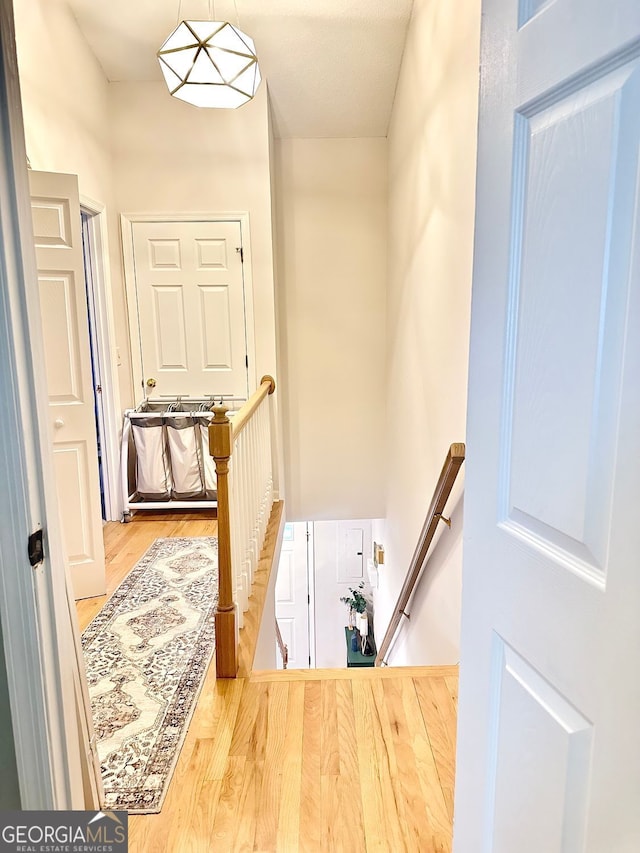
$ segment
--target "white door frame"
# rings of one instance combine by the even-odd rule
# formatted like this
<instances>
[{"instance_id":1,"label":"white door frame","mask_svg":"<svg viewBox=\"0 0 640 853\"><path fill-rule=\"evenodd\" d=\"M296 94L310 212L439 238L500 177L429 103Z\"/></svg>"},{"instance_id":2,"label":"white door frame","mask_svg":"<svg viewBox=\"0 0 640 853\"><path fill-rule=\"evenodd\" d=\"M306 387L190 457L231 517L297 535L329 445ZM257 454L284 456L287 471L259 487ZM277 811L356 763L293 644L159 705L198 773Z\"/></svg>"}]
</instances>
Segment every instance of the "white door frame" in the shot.
<instances>
[{"instance_id":1,"label":"white door frame","mask_svg":"<svg viewBox=\"0 0 640 853\"><path fill-rule=\"evenodd\" d=\"M315 605L315 574L314 551L314 522L306 522L307 546L307 579L308 601L308 624L309 646L309 665L311 669L316 669L316 628Z\"/></svg>"},{"instance_id":2,"label":"white door frame","mask_svg":"<svg viewBox=\"0 0 640 853\"><path fill-rule=\"evenodd\" d=\"M240 225L243 256L244 305L247 354L249 359L248 380L250 395L257 387L254 311L249 213L245 212L192 213L184 212L142 213L132 213L120 214L123 251L123 258L129 328L134 394L135 401L143 390L144 384L142 369L141 343L138 323L131 322L134 312L134 305L137 314L137 300L133 243L133 224L139 222L149 223L164 222L236 222Z\"/></svg>"},{"instance_id":3,"label":"white door frame","mask_svg":"<svg viewBox=\"0 0 640 853\"><path fill-rule=\"evenodd\" d=\"M68 605L68 576L58 513L47 407L41 403L47 400L41 320L23 125L11 0L0 0L0 220L2 232L0 247L0 397L4 414L0 440L0 470L4 484L0 492L0 607L11 714L22 809L85 809L82 779L82 751L89 755L89 744L79 731L74 691L79 673L73 647L74 631ZM33 570L27 558L27 535L40 528L44 531L44 560Z\"/></svg>"},{"instance_id":4,"label":"white door frame","mask_svg":"<svg viewBox=\"0 0 640 853\"><path fill-rule=\"evenodd\" d=\"M105 204L80 194L81 210L89 214L90 218L88 225L95 254L92 272L93 292L93 301L95 308L95 342L102 384L102 395L103 435L101 435L107 521L120 521L123 513L122 490L120 486L120 438L122 427L122 413L119 386L115 328L109 259L108 230Z\"/></svg>"}]
</instances>

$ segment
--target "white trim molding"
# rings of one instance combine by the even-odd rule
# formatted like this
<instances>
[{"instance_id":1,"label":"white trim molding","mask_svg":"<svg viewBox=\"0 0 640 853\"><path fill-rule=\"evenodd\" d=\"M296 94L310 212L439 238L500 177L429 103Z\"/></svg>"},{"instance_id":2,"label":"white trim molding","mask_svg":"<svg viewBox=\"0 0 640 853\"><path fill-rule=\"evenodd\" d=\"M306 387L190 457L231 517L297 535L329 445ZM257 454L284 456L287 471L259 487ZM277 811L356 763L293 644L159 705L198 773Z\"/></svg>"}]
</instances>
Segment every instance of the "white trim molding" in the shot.
<instances>
[{"instance_id":1,"label":"white trim molding","mask_svg":"<svg viewBox=\"0 0 640 853\"><path fill-rule=\"evenodd\" d=\"M92 272L94 284L93 291L95 309L96 343L102 382L102 404L104 433L101 437L103 444L104 473L106 481L105 507L109 521L119 521L122 517L123 509L120 480L120 440L122 428L122 413L118 374L116 339L109 259L107 212L105 205L80 194L81 209L91 217L88 224L96 254Z\"/></svg>"}]
</instances>

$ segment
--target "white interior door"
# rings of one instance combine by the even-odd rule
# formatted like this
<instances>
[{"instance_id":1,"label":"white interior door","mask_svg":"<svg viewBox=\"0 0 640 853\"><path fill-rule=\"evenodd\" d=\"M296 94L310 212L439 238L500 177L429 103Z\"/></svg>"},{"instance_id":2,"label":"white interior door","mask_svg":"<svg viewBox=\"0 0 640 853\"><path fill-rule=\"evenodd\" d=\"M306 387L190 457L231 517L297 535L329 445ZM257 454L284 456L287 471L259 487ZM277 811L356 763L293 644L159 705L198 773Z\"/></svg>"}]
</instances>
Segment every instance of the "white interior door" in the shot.
<instances>
[{"instance_id":1,"label":"white interior door","mask_svg":"<svg viewBox=\"0 0 640 853\"><path fill-rule=\"evenodd\" d=\"M309 600L307 546L307 524L303 522L285 524L275 592L276 616L284 642L287 646L289 655L288 668L293 669L310 668L309 629ZM282 664L278 654L278 666Z\"/></svg>"},{"instance_id":2,"label":"white interior door","mask_svg":"<svg viewBox=\"0 0 640 853\"><path fill-rule=\"evenodd\" d=\"M461 672L454 850L459 853L632 853L640 849L640 663L640 308L639 155L640 133L640 4L635 0L486 0L483 4L482 71L467 447Z\"/></svg>"},{"instance_id":3,"label":"white interior door","mask_svg":"<svg viewBox=\"0 0 640 853\"><path fill-rule=\"evenodd\" d=\"M94 400L81 234L81 217L76 176L39 172L29 172L42 319L49 409L57 490L65 543L75 598L84 598L104 594L106 588Z\"/></svg>"},{"instance_id":4,"label":"white interior door","mask_svg":"<svg viewBox=\"0 0 640 853\"><path fill-rule=\"evenodd\" d=\"M132 222L135 275L135 300L130 301L130 321L139 334L143 390L147 396L185 395L198 396L216 394L246 397L248 393L247 348L240 223L236 222Z\"/></svg>"},{"instance_id":5,"label":"white interior door","mask_svg":"<svg viewBox=\"0 0 640 853\"><path fill-rule=\"evenodd\" d=\"M348 608L339 598L349 595L349 588L357 588L361 581L366 581L365 572L367 556L371 555L371 522L367 520L323 521L314 523L314 570L315 604L314 608L315 630L316 666L320 668L341 668L346 666L347 652L344 630L348 620Z\"/></svg>"}]
</instances>

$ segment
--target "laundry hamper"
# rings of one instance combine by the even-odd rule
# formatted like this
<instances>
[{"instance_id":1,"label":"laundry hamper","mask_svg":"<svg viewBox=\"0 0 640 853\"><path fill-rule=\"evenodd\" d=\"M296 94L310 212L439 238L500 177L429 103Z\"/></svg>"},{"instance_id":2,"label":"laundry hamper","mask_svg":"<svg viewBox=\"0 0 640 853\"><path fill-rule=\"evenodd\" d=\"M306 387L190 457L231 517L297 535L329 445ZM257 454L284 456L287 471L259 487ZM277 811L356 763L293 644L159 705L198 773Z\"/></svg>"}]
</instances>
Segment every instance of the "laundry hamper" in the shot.
<instances>
[{"instance_id":1,"label":"laundry hamper","mask_svg":"<svg viewBox=\"0 0 640 853\"><path fill-rule=\"evenodd\" d=\"M215 463L208 453L208 427L213 415L211 408L215 401L229 406L229 417L245 402L244 398L216 397L202 398L145 399L138 407L125 411L121 449L121 471L123 495L123 522L129 521L133 511L167 509L211 509L217 506Z\"/></svg>"}]
</instances>

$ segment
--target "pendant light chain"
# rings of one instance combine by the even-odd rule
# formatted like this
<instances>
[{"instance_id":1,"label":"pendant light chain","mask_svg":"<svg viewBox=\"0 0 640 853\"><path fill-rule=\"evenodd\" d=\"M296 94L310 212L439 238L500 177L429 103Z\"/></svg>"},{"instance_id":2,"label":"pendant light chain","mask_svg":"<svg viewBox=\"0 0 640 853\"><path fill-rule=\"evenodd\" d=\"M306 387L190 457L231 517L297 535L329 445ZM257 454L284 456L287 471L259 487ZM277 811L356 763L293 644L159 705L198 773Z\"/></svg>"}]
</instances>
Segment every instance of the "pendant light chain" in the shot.
<instances>
[{"instance_id":1,"label":"pendant light chain","mask_svg":"<svg viewBox=\"0 0 640 853\"><path fill-rule=\"evenodd\" d=\"M215 18L215 0L208 0L209 14L209 19L213 21ZM181 14L182 0L179 0L178 5L178 12L176 22L176 26L182 21ZM236 19L237 17L237 7L236 9ZM235 6L235 0L234 1Z\"/></svg>"},{"instance_id":2,"label":"pendant light chain","mask_svg":"<svg viewBox=\"0 0 640 853\"><path fill-rule=\"evenodd\" d=\"M235 12L236 22L237 27L239 28L240 26L238 10L236 0L233 0Z\"/></svg>"}]
</instances>

